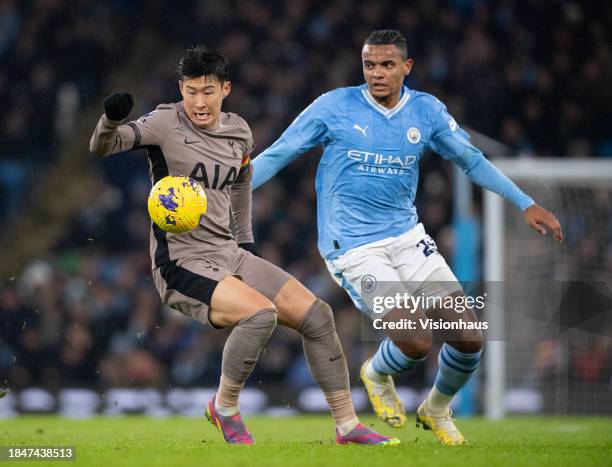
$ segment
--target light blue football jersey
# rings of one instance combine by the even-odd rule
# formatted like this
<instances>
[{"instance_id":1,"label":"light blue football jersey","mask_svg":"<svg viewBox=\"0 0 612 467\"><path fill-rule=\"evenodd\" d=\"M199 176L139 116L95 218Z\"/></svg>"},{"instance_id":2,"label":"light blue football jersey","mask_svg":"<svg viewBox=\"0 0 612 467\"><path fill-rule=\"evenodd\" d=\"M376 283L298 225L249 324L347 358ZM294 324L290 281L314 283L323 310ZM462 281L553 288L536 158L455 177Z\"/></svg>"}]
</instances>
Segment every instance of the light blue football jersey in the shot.
<instances>
[{"instance_id":1,"label":"light blue football jersey","mask_svg":"<svg viewBox=\"0 0 612 467\"><path fill-rule=\"evenodd\" d=\"M469 136L448 113L446 108L435 96L403 87L400 100L394 108L387 109L375 101L364 86L340 88L324 94L318 98L298 116L275 143L253 160L253 187L256 189L301 154L318 145L323 145L324 149L316 174L318 242L320 253L327 259L332 259L355 247L405 233L419 222L414 202L419 178L419 162L426 150L431 149L442 157L458 164L473 181L507 198L523 210L535 202L493 166L469 140Z\"/></svg>"}]
</instances>

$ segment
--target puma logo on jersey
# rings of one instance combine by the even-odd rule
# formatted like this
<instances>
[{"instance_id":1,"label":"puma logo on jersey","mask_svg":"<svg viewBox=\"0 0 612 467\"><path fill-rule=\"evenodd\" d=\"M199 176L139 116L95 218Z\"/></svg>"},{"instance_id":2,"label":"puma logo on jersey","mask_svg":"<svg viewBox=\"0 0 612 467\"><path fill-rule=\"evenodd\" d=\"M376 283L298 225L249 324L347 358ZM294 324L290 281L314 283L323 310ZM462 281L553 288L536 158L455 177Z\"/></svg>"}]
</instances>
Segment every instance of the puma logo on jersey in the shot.
<instances>
[{"instance_id":1,"label":"puma logo on jersey","mask_svg":"<svg viewBox=\"0 0 612 467\"><path fill-rule=\"evenodd\" d=\"M365 127L366 128L361 128L360 126L355 123L353 126L353 128L359 131L363 134L364 137L367 137L366 132L368 128L367 124Z\"/></svg>"}]
</instances>

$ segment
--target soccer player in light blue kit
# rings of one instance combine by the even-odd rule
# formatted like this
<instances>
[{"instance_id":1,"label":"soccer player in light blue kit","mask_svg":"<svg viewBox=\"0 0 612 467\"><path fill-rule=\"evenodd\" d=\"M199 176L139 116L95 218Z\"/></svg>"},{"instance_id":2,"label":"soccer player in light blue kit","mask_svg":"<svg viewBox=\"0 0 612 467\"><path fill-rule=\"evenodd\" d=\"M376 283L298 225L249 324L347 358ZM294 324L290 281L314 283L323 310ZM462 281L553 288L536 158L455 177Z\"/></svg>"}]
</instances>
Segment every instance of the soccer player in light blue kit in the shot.
<instances>
[{"instance_id":1,"label":"soccer player in light blue kit","mask_svg":"<svg viewBox=\"0 0 612 467\"><path fill-rule=\"evenodd\" d=\"M553 214L539 206L487 160L447 111L446 107L432 95L407 88L402 84L412 67L405 38L397 30L377 30L369 36L362 49L363 72L366 84L356 87L339 88L321 96L302 112L275 143L253 161L253 188L259 187L301 154L318 145L324 146L315 181L317 196L318 247L334 280L346 290L359 309L367 313L372 312L360 296L362 278L368 274L380 282L400 282L419 285L409 290L413 295L427 297L463 297L462 288L418 219L414 203L418 179L418 164L427 148L460 166L473 182L506 198L521 210L528 225L544 235L546 227L552 230L557 241L563 240L560 224ZM477 329L449 331L439 355L439 369L433 388L417 410L417 421L425 428L430 429L442 443L450 445L466 443L464 438L453 422L449 406L454 395L467 383L479 364L483 343L482 332ZM392 427L402 427L406 420L405 412L394 386L392 376L410 371L427 357L432 341L432 330L423 328L409 331L388 331L376 354L362 365L361 376L376 414ZM438 316L443 319L476 322L474 313L442 313L437 309L409 310L395 307L384 316L385 322L422 316Z\"/></svg>"}]
</instances>

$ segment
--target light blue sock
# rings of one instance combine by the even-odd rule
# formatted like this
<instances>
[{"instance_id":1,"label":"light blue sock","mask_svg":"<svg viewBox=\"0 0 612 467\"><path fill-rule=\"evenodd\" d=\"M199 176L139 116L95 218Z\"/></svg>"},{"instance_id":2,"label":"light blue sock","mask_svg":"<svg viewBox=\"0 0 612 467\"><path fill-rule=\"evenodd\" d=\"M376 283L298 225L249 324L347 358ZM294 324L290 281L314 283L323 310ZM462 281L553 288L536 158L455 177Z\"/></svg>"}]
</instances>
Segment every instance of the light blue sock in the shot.
<instances>
[{"instance_id":1,"label":"light blue sock","mask_svg":"<svg viewBox=\"0 0 612 467\"><path fill-rule=\"evenodd\" d=\"M389 338L385 338L381 343L375 355L372 357L371 364L375 372L381 375L394 375L408 372L414 368L426 358L418 359L414 359L405 355Z\"/></svg>"},{"instance_id":2,"label":"light blue sock","mask_svg":"<svg viewBox=\"0 0 612 467\"><path fill-rule=\"evenodd\" d=\"M454 396L469 380L478 366L480 361L482 350L478 352L469 354L458 351L446 343L444 343L438 357L439 368L434 385L439 392L448 396Z\"/></svg>"}]
</instances>

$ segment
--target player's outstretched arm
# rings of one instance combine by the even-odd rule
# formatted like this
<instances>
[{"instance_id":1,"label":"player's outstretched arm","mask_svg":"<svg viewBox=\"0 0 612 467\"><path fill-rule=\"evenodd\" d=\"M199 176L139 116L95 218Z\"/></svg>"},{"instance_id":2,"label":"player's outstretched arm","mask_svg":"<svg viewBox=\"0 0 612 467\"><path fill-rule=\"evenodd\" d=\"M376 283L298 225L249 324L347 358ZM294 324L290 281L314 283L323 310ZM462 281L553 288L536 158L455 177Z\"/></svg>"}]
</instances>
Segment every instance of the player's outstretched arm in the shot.
<instances>
[{"instance_id":1,"label":"player's outstretched arm","mask_svg":"<svg viewBox=\"0 0 612 467\"><path fill-rule=\"evenodd\" d=\"M556 217L549 211L536 204L534 200L526 194L511 180L484 157L483 153L469 142L469 135L461 129L447 111L445 106L438 101L436 105L437 111L434 121L434 130L430 143L430 148L447 160L451 160L464 170L465 174L475 183L507 199L521 210L528 225L541 234L546 234L546 227L553 231L555 240L561 242L563 238L561 227Z\"/></svg>"},{"instance_id":2,"label":"player's outstretched arm","mask_svg":"<svg viewBox=\"0 0 612 467\"><path fill-rule=\"evenodd\" d=\"M129 125L122 125L123 120L128 116L133 106L133 98L129 93L117 92L107 97L104 102L105 113L101 117L96 126L90 142L90 152L97 155L104 156L132 149L137 141L137 131Z\"/></svg>"},{"instance_id":3,"label":"player's outstretched arm","mask_svg":"<svg viewBox=\"0 0 612 467\"><path fill-rule=\"evenodd\" d=\"M329 130L328 123L332 120L328 109L330 92L319 97L298 116L283 133L280 138L253 160L253 190L265 183L283 168L305 152L319 145L324 141Z\"/></svg>"},{"instance_id":4,"label":"player's outstretched arm","mask_svg":"<svg viewBox=\"0 0 612 467\"><path fill-rule=\"evenodd\" d=\"M278 140L253 160L253 191L276 175L279 171L298 157L302 153L295 150L282 136Z\"/></svg>"},{"instance_id":5,"label":"player's outstretched arm","mask_svg":"<svg viewBox=\"0 0 612 467\"><path fill-rule=\"evenodd\" d=\"M547 228L553 231L554 239L561 242L563 238L561 227L556 217L549 211L538 205L511 180L501 172L477 149L470 145L472 150L466 150L463 154L470 154L470 157L454 158L455 162L464 169L467 176L475 183L506 198L521 210L528 225L541 234L545 234Z\"/></svg>"},{"instance_id":6,"label":"player's outstretched arm","mask_svg":"<svg viewBox=\"0 0 612 467\"><path fill-rule=\"evenodd\" d=\"M130 93L118 92L107 97L104 102L105 114L110 120L117 121L122 121L128 116L133 107L133 98Z\"/></svg>"},{"instance_id":7,"label":"player's outstretched arm","mask_svg":"<svg viewBox=\"0 0 612 467\"><path fill-rule=\"evenodd\" d=\"M553 231L554 239L560 242L563 240L563 236L560 224L556 217L549 211L538 205L506 176L502 173L478 151L479 154L472 154L471 161L477 160L473 165L467 161L462 161L458 164L464 169L467 176L473 181L479 185L502 196L517 206L521 210L528 225L541 234L545 234L547 228Z\"/></svg>"},{"instance_id":8,"label":"player's outstretched arm","mask_svg":"<svg viewBox=\"0 0 612 467\"><path fill-rule=\"evenodd\" d=\"M546 228L550 229L554 235L554 239L560 242L563 242L563 235L560 223L553 213L536 204L534 204L523 211L523 215L528 225L539 233L543 235L547 234Z\"/></svg>"}]
</instances>

